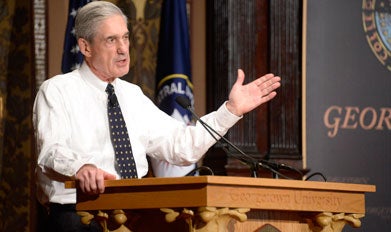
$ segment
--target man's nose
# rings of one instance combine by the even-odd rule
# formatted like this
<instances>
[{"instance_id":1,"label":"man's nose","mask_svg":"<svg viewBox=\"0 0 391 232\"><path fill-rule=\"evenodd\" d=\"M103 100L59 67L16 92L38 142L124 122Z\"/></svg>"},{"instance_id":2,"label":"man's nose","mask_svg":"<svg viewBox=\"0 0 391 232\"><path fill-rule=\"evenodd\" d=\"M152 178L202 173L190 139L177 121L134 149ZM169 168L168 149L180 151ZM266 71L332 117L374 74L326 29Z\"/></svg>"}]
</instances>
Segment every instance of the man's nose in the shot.
<instances>
[{"instance_id":1,"label":"man's nose","mask_svg":"<svg viewBox=\"0 0 391 232\"><path fill-rule=\"evenodd\" d=\"M124 53L129 49L128 44L127 42L123 40L119 40L117 46L117 53L122 54Z\"/></svg>"}]
</instances>

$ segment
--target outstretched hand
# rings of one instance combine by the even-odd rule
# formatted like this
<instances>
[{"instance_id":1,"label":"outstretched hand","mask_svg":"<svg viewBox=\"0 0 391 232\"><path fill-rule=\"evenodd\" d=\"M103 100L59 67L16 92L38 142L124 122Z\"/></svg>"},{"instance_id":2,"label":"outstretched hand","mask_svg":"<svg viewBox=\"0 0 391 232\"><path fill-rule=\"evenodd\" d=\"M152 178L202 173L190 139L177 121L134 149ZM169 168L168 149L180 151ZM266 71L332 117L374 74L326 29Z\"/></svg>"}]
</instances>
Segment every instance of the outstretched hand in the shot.
<instances>
[{"instance_id":1,"label":"outstretched hand","mask_svg":"<svg viewBox=\"0 0 391 232\"><path fill-rule=\"evenodd\" d=\"M240 116L254 109L264 103L274 98L278 94L274 91L281 86L280 82L281 78L272 74L267 74L243 86L245 75L243 71L239 68L237 79L230 92L228 101L226 105L228 110L235 115Z\"/></svg>"},{"instance_id":2,"label":"outstretched hand","mask_svg":"<svg viewBox=\"0 0 391 232\"><path fill-rule=\"evenodd\" d=\"M82 192L88 194L99 194L104 192L105 188L104 181L107 180L112 180L116 179L116 176L106 172L101 169L100 169L95 166L90 164L87 164L82 166L76 174L76 179Z\"/></svg>"}]
</instances>

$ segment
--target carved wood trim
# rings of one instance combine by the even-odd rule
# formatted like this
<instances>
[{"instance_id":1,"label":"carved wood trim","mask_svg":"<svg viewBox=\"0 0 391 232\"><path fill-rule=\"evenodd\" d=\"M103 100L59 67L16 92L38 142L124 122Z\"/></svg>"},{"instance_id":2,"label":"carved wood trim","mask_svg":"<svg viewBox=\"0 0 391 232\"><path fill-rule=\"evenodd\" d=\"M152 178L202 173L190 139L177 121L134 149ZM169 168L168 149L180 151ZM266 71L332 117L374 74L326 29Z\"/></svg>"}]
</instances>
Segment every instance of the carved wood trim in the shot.
<instances>
[{"instance_id":1,"label":"carved wood trim","mask_svg":"<svg viewBox=\"0 0 391 232\"><path fill-rule=\"evenodd\" d=\"M269 113L270 119L270 158L286 158L301 159L301 61L301 1L297 0L290 1L280 0L274 0L270 2L270 71L283 77L282 82L283 87L279 89L279 96L270 103L270 109Z\"/></svg>"},{"instance_id":2,"label":"carved wood trim","mask_svg":"<svg viewBox=\"0 0 391 232\"><path fill-rule=\"evenodd\" d=\"M35 58L35 71L36 89L38 89L43 81L47 79L47 33L46 10L46 0L34 0L34 42L35 54L34 52Z\"/></svg>"}]
</instances>

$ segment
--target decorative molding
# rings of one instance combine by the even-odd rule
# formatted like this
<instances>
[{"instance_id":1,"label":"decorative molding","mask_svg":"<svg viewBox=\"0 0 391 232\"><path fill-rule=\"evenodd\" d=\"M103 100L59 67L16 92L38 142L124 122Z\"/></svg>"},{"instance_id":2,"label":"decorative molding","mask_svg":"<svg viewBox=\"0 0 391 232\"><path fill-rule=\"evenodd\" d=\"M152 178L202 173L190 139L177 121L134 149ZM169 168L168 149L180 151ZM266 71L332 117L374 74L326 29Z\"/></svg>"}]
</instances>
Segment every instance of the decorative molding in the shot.
<instances>
[{"instance_id":1,"label":"decorative molding","mask_svg":"<svg viewBox=\"0 0 391 232\"><path fill-rule=\"evenodd\" d=\"M35 71L36 89L37 91L43 81L47 79L47 39L46 28L47 30L46 21L46 0L34 0L34 43L35 67Z\"/></svg>"},{"instance_id":2,"label":"decorative molding","mask_svg":"<svg viewBox=\"0 0 391 232\"><path fill-rule=\"evenodd\" d=\"M247 220L247 216L246 213L251 210L247 208L239 208L231 209L227 208L205 207L199 207L197 210L183 208L179 213L176 209L162 208L161 210L165 215L165 219L167 223L172 223L178 220L184 220L189 228L188 231L197 232L209 232L228 231L229 223L233 220L243 222ZM134 213L129 210L112 210L110 214L105 211L99 210L95 215L87 211L81 211L77 213L81 216L82 223L88 225L94 220L97 221L105 232L130 232L132 222L137 224L137 220L140 219L140 215ZM153 221L152 217L150 221Z\"/></svg>"}]
</instances>

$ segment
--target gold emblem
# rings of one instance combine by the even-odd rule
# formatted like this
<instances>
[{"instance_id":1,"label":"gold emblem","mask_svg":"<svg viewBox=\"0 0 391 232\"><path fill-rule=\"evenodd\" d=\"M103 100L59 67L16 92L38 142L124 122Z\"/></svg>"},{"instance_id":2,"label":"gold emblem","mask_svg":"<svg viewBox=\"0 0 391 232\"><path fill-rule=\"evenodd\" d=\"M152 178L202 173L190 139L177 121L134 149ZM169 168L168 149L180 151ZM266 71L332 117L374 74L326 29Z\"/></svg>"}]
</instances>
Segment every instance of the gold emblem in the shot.
<instances>
[{"instance_id":1,"label":"gold emblem","mask_svg":"<svg viewBox=\"0 0 391 232\"><path fill-rule=\"evenodd\" d=\"M362 15L363 25L367 40L373 52L379 61L391 72L391 1L387 0L363 0L362 9Z\"/></svg>"}]
</instances>

